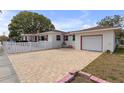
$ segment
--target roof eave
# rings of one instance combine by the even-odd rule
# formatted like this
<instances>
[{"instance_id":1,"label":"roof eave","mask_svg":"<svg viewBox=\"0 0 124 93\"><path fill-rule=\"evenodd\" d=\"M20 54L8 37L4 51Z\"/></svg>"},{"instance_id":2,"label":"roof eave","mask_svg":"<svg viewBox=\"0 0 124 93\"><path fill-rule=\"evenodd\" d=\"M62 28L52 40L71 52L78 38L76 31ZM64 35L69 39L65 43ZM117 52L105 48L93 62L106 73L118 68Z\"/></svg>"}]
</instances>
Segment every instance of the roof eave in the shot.
<instances>
[{"instance_id":1,"label":"roof eave","mask_svg":"<svg viewBox=\"0 0 124 93\"><path fill-rule=\"evenodd\" d=\"M70 32L70 34L74 34L77 33L75 34L86 33L96 32L103 31L109 31L107 30L111 31L115 31L123 29L121 27L117 27L115 28L110 28L102 29L90 30L82 30L78 31Z\"/></svg>"}]
</instances>

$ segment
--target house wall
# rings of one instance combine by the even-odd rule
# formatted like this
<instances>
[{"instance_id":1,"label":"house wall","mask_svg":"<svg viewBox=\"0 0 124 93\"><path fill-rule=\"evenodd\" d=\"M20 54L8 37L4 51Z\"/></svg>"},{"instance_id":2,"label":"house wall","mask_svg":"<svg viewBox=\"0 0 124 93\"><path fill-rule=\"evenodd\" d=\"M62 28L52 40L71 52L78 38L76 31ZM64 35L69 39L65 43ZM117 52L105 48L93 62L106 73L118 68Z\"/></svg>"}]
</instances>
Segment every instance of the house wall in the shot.
<instances>
[{"instance_id":1,"label":"house wall","mask_svg":"<svg viewBox=\"0 0 124 93\"><path fill-rule=\"evenodd\" d=\"M57 41L56 39L56 35L59 35L57 34L56 33L53 37L53 43L54 45L52 46L57 47L61 47L61 46L63 42L63 35L59 34L61 37L61 40Z\"/></svg>"},{"instance_id":2,"label":"house wall","mask_svg":"<svg viewBox=\"0 0 124 93\"><path fill-rule=\"evenodd\" d=\"M27 37L27 41L30 41L30 37L28 35ZM26 40L26 39L25 38L25 40Z\"/></svg>"},{"instance_id":3,"label":"house wall","mask_svg":"<svg viewBox=\"0 0 124 93\"><path fill-rule=\"evenodd\" d=\"M60 33L51 33L53 34L48 34L48 41L52 42L52 48L57 48L61 47L63 40L63 35ZM61 40L57 41L56 39L56 35L60 35L61 36Z\"/></svg>"},{"instance_id":4,"label":"house wall","mask_svg":"<svg viewBox=\"0 0 124 93\"><path fill-rule=\"evenodd\" d=\"M116 44L115 43L115 35L114 31L105 31L103 34L103 51L110 50L112 52L114 52Z\"/></svg>"},{"instance_id":5,"label":"house wall","mask_svg":"<svg viewBox=\"0 0 124 93\"><path fill-rule=\"evenodd\" d=\"M67 45L67 46L72 45L74 49L75 47L75 41L73 41L73 37L72 36L68 36L68 41L65 41Z\"/></svg>"},{"instance_id":6,"label":"house wall","mask_svg":"<svg viewBox=\"0 0 124 93\"><path fill-rule=\"evenodd\" d=\"M81 34L76 34L75 37L75 49L81 50L80 49L80 38Z\"/></svg>"},{"instance_id":7,"label":"house wall","mask_svg":"<svg viewBox=\"0 0 124 93\"><path fill-rule=\"evenodd\" d=\"M102 43L103 41L102 49L103 47L103 52L108 51L106 50L111 50L109 51L113 52L116 46L115 37L115 32L111 30L112 31L101 31L97 32L99 31L95 32L89 32L75 33L75 41L72 40L73 37L72 36L68 36L68 41L65 41L67 45L72 45L75 49L80 50L81 46L81 39L80 41L81 36L94 35L102 35L103 36ZM48 41L50 45L48 45L52 48L57 48L61 47L61 46L63 42L63 34L59 32L57 33L58 32L54 33L47 33L43 35L48 35L48 39L47 43ZM61 36L61 40L59 41L56 40L56 35L60 35ZM93 44L96 42L91 42ZM28 37L27 38L28 40Z\"/></svg>"},{"instance_id":8,"label":"house wall","mask_svg":"<svg viewBox=\"0 0 124 93\"><path fill-rule=\"evenodd\" d=\"M53 41L53 35L52 34L48 34L48 41L51 42Z\"/></svg>"},{"instance_id":9,"label":"house wall","mask_svg":"<svg viewBox=\"0 0 124 93\"><path fill-rule=\"evenodd\" d=\"M44 41L49 43L47 44L49 45L45 45L48 46L46 47L53 48L53 38L52 34L48 34L48 41Z\"/></svg>"},{"instance_id":10,"label":"house wall","mask_svg":"<svg viewBox=\"0 0 124 93\"><path fill-rule=\"evenodd\" d=\"M22 40L25 40L25 36L22 36Z\"/></svg>"},{"instance_id":11,"label":"house wall","mask_svg":"<svg viewBox=\"0 0 124 93\"><path fill-rule=\"evenodd\" d=\"M98 32L94 33L93 31L93 33L89 32L91 33L87 33L77 34L75 36L75 49L81 50L80 49L81 44L80 46L81 41L80 40L81 36L92 35L101 35L103 33L100 32L99 34ZM94 42L90 42L93 43L94 45Z\"/></svg>"},{"instance_id":12,"label":"house wall","mask_svg":"<svg viewBox=\"0 0 124 93\"><path fill-rule=\"evenodd\" d=\"M109 51L114 52L115 46L116 46L115 41L115 35L114 31L103 31L99 32L94 32L86 33L88 32L80 34L75 34L75 49L81 50L80 49L80 38L81 36L92 35L103 35L103 52L108 51L106 50L111 50ZM96 42L90 42L94 44Z\"/></svg>"}]
</instances>

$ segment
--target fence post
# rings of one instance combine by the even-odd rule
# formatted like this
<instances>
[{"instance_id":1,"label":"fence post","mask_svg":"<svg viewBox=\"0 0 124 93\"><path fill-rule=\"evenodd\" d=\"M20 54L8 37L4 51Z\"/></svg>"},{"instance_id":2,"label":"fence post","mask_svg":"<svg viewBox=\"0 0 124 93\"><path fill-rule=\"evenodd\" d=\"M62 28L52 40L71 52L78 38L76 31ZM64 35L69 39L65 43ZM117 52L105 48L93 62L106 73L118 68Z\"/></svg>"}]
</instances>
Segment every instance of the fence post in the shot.
<instances>
[{"instance_id":1,"label":"fence post","mask_svg":"<svg viewBox=\"0 0 124 93\"><path fill-rule=\"evenodd\" d=\"M29 42L29 48L30 46L29 51L32 51L31 42Z\"/></svg>"},{"instance_id":2,"label":"fence post","mask_svg":"<svg viewBox=\"0 0 124 93\"><path fill-rule=\"evenodd\" d=\"M3 49L6 53L5 44L5 40L1 45L1 49Z\"/></svg>"}]
</instances>

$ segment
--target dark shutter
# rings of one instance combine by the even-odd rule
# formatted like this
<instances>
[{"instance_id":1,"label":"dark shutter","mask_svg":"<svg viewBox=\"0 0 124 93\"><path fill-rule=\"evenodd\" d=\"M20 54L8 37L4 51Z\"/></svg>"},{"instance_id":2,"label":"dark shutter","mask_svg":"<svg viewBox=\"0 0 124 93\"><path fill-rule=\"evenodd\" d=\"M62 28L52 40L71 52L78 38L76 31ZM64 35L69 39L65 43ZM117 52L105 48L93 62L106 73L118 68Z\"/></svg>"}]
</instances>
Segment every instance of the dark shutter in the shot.
<instances>
[{"instance_id":1,"label":"dark shutter","mask_svg":"<svg viewBox=\"0 0 124 93\"><path fill-rule=\"evenodd\" d=\"M46 41L48 41L48 35L46 35Z\"/></svg>"}]
</instances>

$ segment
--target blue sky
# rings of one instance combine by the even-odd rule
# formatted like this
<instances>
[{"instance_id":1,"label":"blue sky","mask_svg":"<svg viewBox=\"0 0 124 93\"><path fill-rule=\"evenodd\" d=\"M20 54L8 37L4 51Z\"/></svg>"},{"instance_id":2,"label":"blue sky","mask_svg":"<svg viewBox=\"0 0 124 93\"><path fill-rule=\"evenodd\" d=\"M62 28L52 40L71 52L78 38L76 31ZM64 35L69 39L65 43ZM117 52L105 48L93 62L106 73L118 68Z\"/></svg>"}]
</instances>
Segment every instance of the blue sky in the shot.
<instances>
[{"instance_id":1,"label":"blue sky","mask_svg":"<svg viewBox=\"0 0 124 93\"><path fill-rule=\"evenodd\" d=\"M90 27L96 26L96 22L97 22L106 16L116 15L119 14L119 15L124 16L124 11L114 10L108 11L110 10L86 10L88 11L82 10L36 10L38 11L33 10L32 12L36 12L40 14L42 14L50 19L51 19L52 22L56 28L56 29L66 31L71 31L78 30ZM10 23L12 18L18 13L21 11L12 10L10 11L3 11L2 15L1 13L0 16L0 34L1 36L4 32L7 36L9 33L8 28L8 24Z\"/></svg>"}]
</instances>

